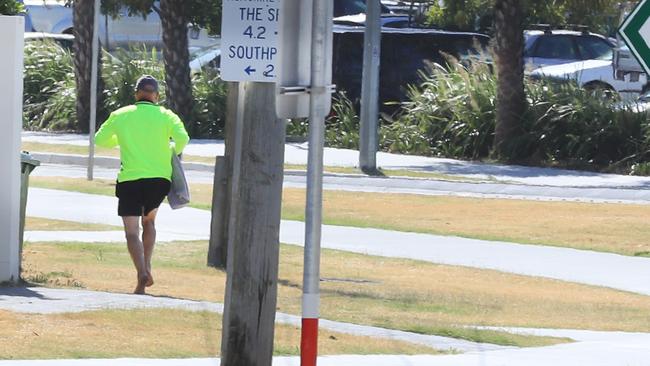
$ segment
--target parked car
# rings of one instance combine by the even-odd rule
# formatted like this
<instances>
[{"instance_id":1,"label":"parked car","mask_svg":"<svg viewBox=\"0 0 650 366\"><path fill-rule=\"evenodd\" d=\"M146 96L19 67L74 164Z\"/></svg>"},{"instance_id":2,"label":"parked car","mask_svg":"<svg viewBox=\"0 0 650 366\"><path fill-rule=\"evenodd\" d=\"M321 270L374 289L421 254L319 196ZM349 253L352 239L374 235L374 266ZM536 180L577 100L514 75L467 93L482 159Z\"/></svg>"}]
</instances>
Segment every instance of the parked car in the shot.
<instances>
[{"instance_id":1,"label":"parked car","mask_svg":"<svg viewBox=\"0 0 650 366\"><path fill-rule=\"evenodd\" d=\"M348 15L352 15L364 13L365 14L367 9L366 0L334 0L334 10L333 14L334 18ZM390 14L391 12L389 8L382 4L381 7L381 14Z\"/></svg>"},{"instance_id":2,"label":"parked car","mask_svg":"<svg viewBox=\"0 0 650 366\"><path fill-rule=\"evenodd\" d=\"M525 40L524 61L528 70L532 70L539 67L577 62L587 60L611 60L613 54L614 44L607 38L601 35L589 32L585 30L580 31L566 30L556 30L547 29L543 30L528 30L524 32Z\"/></svg>"},{"instance_id":3,"label":"parked car","mask_svg":"<svg viewBox=\"0 0 650 366\"><path fill-rule=\"evenodd\" d=\"M25 43L37 41L52 41L56 43L63 48L69 51L72 51L74 40L74 36L66 34L57 34L37 32L25 32L24 37Z\"/></svg>"},{"instance_id":4,"label":"parked car","mask_svg":"<svg viewBox=\"0 0 650 366\"><path fill-rule=\"evenodd\" d=\"M643 92L647 82L646 74L638 74L635 76L628 74L621 78L617 78L612 60L589 60L565 64L542 67L532 71L529 75L533 78L548 78L560 81L569 81L576 82L579 86L587 89L608 91L615 92L624 100L634 100Z\"/></svg>"},{"instance_id":5,"label":"parked car","mask_svg":"<svg viewBox=\"0 0 650 366\"><path fill-rule=\"evenodd\" d=\"M414 22L407 14L381 14L381 18L380 23L382 27L397 28L411 28ZM340 25L357 26L365 26L366 20L366 13L359 13L361 14L347 15L339 17L333 19L334 24Z\"/></svg>"},{"instance_id":6,"label":"parked car","mask_svg":"<svg viewBox=\"0 0 650 366\"><path fill-rule=\"evenodd\" d=\"M417 83L420 79L419 72L432 63L447 65L446 54L462 60L475 57L488 46L489 37L483 34L467 32L455 32L427 29L410 29L382 28L380 63L380 77L379 96L383 111L389 113L395 110L396 106L389 106L385 102L403 102L406 98L406 85ZM339 26L335 24L334 28L333 51L333 81L338 90L344 90L349 98L353 101L358 100L361 94L361 84L363 64L363 45L364 29L360 27Z\"/></svg>"},{"instance_id":7,"label":"parked car","mask_svg":"<svg viewBox=\"0 0 650 366\"><path fill-rule=\"evenodd\" d=\"M138 15L129 15L127 9L123 8L117 18L106 16L99 22L100 32L100 39L104 46L110 50L120 47L127 47L131 44L143 44L153 47L162 47L162 30L160 18L157 13L152 12L145 18ZM40 32L66 34L73 34L73 9L62 0L25 0L25 6L31 18L34 30ZM219 37L207 35L207 30L189 27L188 32L189 49L197 49L221 43Z\"/></svg>"},{"instance_id":8,"label":"parked car","mask_svg":"<svg viewBox=\"0 0 650 366\"><path fill-rule=\"evenodd\" d=\"M206 68L214 70L220 70L221 50L220 46L211 46L196 51L191 53L190 58L190 68L192 73L197 73Z\"/></svg>"}]
</instances>

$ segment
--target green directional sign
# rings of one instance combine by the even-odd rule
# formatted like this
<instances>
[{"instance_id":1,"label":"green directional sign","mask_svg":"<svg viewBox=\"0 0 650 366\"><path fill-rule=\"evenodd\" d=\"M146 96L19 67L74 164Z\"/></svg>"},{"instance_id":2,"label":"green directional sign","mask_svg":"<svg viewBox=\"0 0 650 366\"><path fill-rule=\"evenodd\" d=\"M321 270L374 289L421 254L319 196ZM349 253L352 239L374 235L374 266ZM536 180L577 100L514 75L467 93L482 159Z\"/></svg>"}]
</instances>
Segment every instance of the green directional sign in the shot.
<instances>
[{"instance_id":1,"label":"green directional sign","mask_svg":"<svg viewBox=\"0 0 650 366\"><path fill-rule=\"evenodd\" d=\"M650 75L650 1L646 0L641 0L625 20L619 29L619 33L636 58L645 70L646 74Z\"/></svg>"}]
</instances>

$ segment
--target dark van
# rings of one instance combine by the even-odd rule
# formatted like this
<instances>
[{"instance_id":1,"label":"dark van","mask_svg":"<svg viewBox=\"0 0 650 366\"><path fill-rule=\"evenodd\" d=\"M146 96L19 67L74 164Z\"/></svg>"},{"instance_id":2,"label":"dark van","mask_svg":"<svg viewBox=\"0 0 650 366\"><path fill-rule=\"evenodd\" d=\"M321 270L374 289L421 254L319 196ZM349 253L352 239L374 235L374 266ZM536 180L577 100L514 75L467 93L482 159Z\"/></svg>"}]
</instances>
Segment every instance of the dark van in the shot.
<instances>
[{"instance_id":1,"label":"dark van","mask_svg":"<svg viewBox=\"0 0 650 366\"><path fill-rule=\"evenodd\" d=\"M473 56L477 56L488 47L489 37L483 34L466 32L456 32L428 29L405 29L383 28L381 40L380 75L380 109L385 112L392 112L396 108L384 105L388 102L403 102L406 98L406 87L419 81L419 71L425 69L428 63L438 63L445 66L445 54L450 55L462 61ZM363 49L364 27L335 26L334 30L332 71L333 75L333 83L337 86L337 90L344 90L352 102L360 100L363 62Z\"/></svg>"}]
</instances>

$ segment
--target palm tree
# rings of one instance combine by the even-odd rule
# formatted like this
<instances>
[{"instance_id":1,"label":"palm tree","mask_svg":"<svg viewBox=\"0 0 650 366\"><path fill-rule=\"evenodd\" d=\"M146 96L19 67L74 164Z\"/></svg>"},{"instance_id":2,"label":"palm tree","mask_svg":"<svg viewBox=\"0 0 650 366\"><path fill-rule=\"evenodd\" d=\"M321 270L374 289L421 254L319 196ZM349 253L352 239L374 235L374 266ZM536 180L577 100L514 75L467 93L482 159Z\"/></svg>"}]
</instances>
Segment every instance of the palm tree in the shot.
<instances>
[{"instance_id":1,"label":"palm tree","mask_svg":"<svg viewBox=\"0 0 650 366\"><path fill-rule=\"evenodd\" d=\"M189 63L188 37L187 33L188 29L189 19L186 10L187 6L186 1L180 0L161 0L159 13L161 18L162 28L163 42L165 46L163 50L163 55L167 88L166 92L169 107L178 114L187 125L194 126L191 120L193 105L192 88L191 83ZM194 131L189 131L193 135Z\"/></svg>"},{"instance_id":2,"label":"palm tree","mask_svg":"<svg viewBox=\"0 0 650 366\"><path fill-rule=\"evenodd\" d=\"M76 86L76 101L77 129L84 132L89 132L90 110L90 98L91 76L92 54L92 41L94 21L94 0L75 0L73 3L73 29L74 41L73 45L74 53L74 63ZM102 110L101 105L102 105L103 95L102 91L104 86L100 71L98 76L97 91L97 98L98 112ZM98 61L99 65L97 70L101 70L101 56ZM102 120L99 116L96 121Z\"/></svg>"},{"instance_id":3,"label":"palm tree","mask_svg":"<svg viewBox=\"0 0 650 366\"><path fill-rule=\"evenodd\" d=\"M524 75L523 52L524 48L523 27L523 0L495 0L494 14L495 18L495 36L496 40L495 49L498 82L497 103L497 117L494 144L494 155L499 158L510 160L516 159L507 148L508 143L521 131L521 118L526 108L526 99L524 87Z\"/></svg>"}]
</instances>

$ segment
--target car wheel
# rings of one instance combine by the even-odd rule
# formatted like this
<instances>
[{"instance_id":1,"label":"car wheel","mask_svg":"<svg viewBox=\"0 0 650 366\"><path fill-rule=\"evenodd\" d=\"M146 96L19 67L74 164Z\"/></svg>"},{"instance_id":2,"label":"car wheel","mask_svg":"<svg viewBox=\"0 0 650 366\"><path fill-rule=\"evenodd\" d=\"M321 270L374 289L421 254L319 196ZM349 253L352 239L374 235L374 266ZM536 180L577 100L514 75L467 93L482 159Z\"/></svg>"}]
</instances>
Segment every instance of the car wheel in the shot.
<instances>
[{"instance_id":1,"label":"car wheel","mask_svg":"<svg viewBox=\"0 0 650 366\"><path fill-rule=\"evenodd\" d=\"M583 86L586 90L594 94L602 95L605 99L618 99L618 94L614 88L610 85L606 83L597 81L595 82L591 82Z\"/></svg>"}]
</instances>

